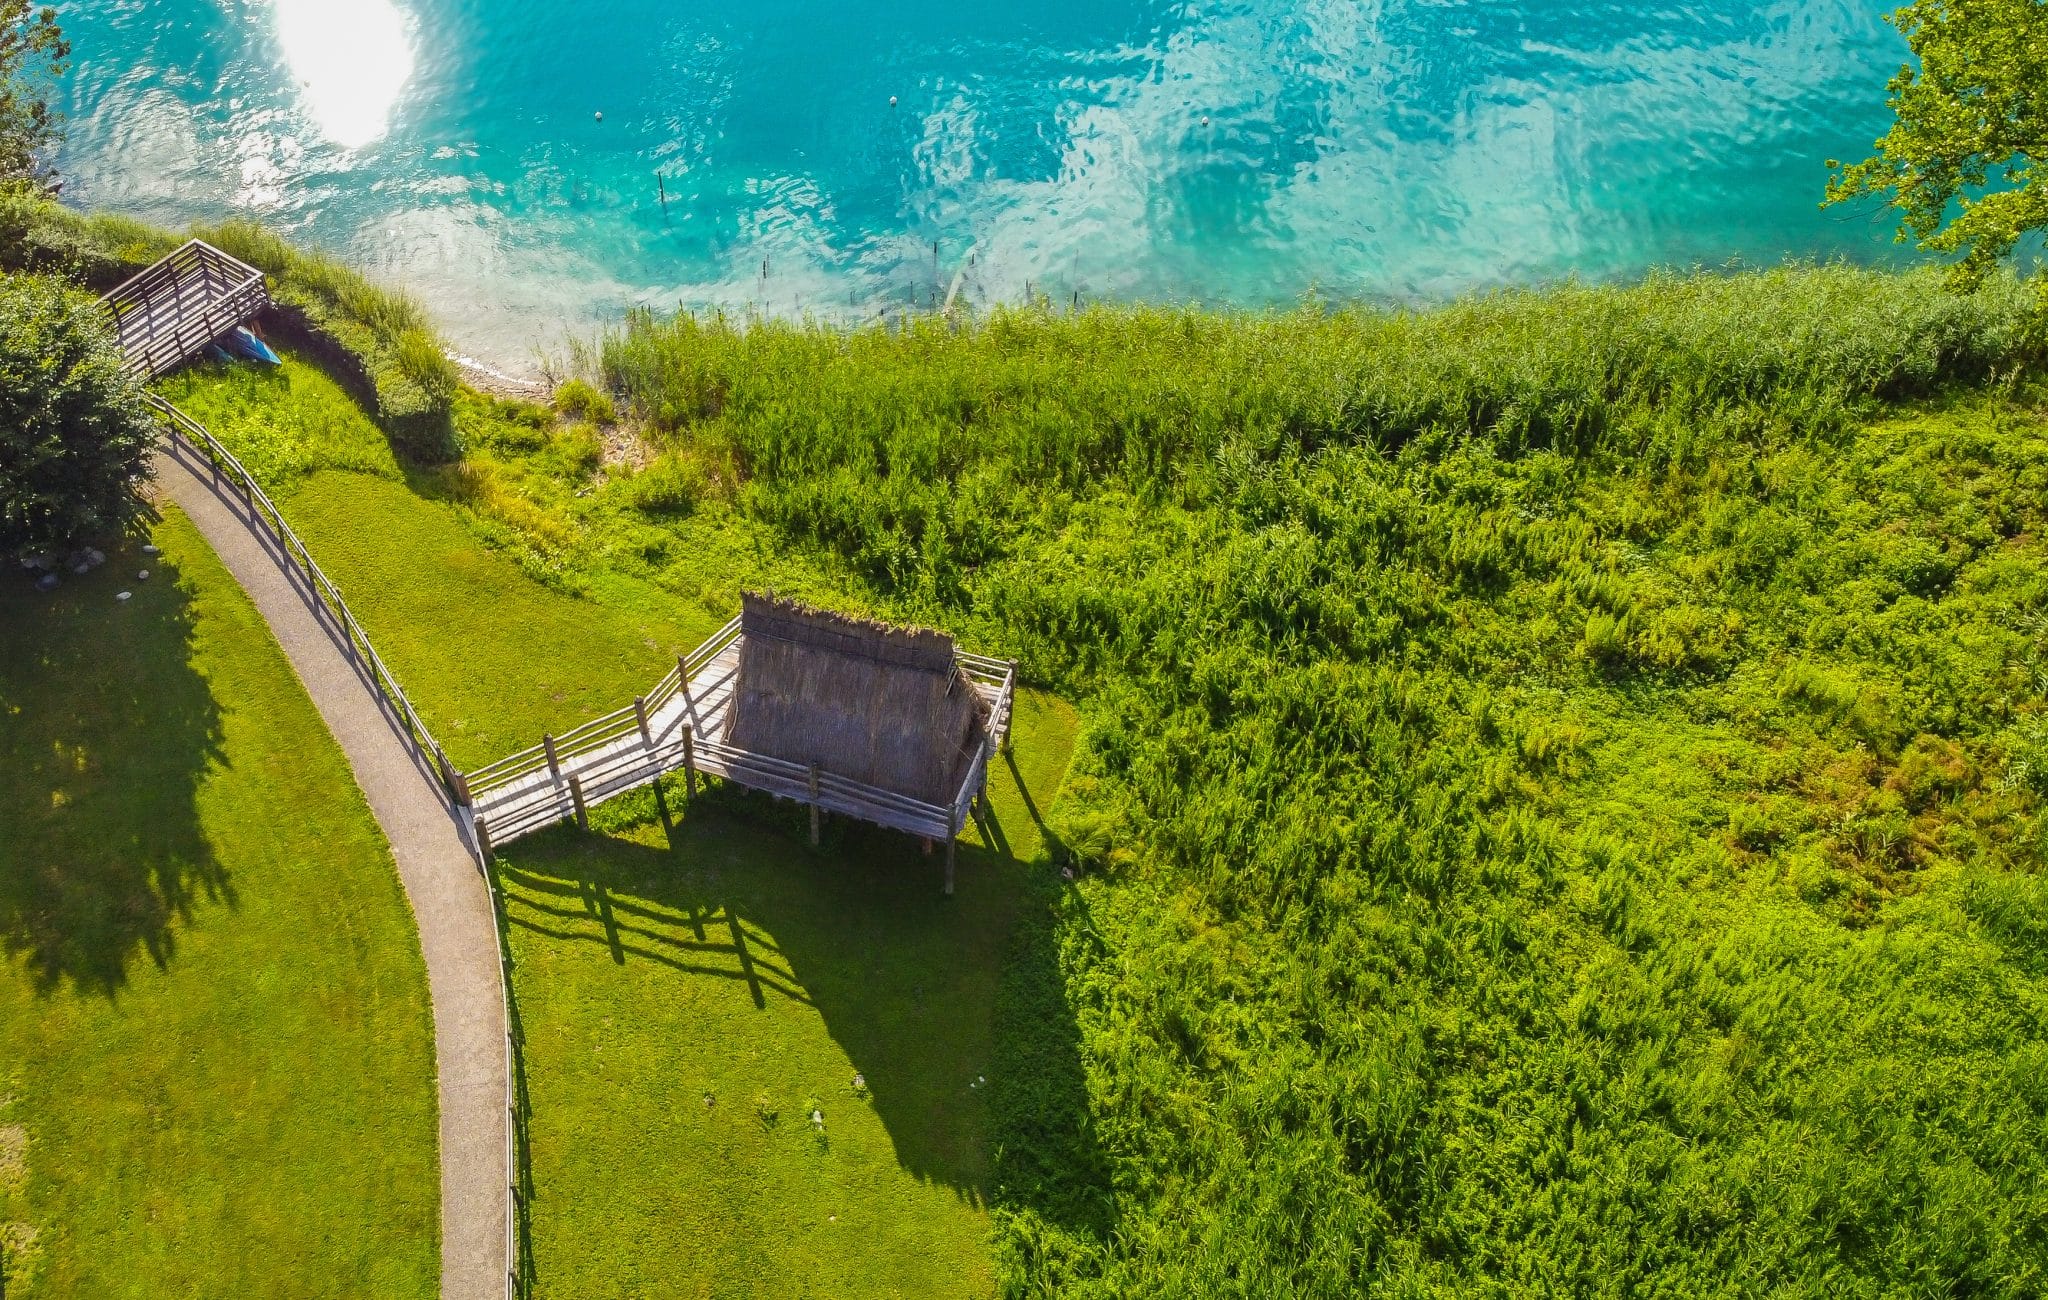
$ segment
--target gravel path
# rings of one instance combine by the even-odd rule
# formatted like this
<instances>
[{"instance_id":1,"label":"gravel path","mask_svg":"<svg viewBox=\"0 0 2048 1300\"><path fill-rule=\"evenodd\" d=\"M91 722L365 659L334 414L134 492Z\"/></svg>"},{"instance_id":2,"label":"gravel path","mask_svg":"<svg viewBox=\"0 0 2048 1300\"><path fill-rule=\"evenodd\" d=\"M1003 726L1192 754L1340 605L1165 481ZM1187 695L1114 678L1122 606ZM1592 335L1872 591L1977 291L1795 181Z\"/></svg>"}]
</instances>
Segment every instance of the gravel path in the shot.
<instances>
[{"instance_id":1,"label":"gravel path","mask_svg":"<svg viewBox=\"0 0 2048 1300\"><path fill-rule=\"evenodd\" d=\"M185 444L175 441L156 457L157 488L186 512L260 610L349 762L393 853L416 920L431 991L438 1077L443 1299L480 1300L505 1296L507 1186L505 1025L498 949L488 888L438 785L303 578L285 559L273 536L252 520L241 498Z\"/></svg>"}]
</instances>

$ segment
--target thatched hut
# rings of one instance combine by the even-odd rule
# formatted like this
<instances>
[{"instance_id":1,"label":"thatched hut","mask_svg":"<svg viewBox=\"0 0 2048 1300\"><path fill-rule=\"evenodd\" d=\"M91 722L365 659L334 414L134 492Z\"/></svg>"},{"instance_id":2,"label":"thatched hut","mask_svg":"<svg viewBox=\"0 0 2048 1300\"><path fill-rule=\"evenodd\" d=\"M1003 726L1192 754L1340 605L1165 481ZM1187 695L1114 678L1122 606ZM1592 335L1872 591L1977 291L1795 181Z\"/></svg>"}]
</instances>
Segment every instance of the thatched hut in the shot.
<instances>
[{"instance_id":1,"label":"thatched hut","mask_svg":"<svg viewBox=\"0 0 2048 1300\"><path fill-rule=\"evenodd\" d=\"M951 805L988 740L992 709L960 663L952 638L930 629L902 628L825 611L769 595L749 592L743 596L739 664L724 742L734 748L794 763L933 805Z\"/></svg>"},{"instance_id":2,"label":"thatched hut","mask_svg":"<svg viewBox=\"0 0 2048 1300\"><path fill-rule=\"evenodd\" d=\"M572 816L586 827L589 807L681 770L689 798L704 774L810 806L813 845L826 813L846 815L946 845L946 893L952 893L956 839L969 819L986 816L990 764L1007 746L1017 680L1017 663L960 651L942 632L895 627L834 614L770 596L747 593L741 613L690 654L650 692L621 709L455 779L484 850Z\"/></svg>"}]
</instances>

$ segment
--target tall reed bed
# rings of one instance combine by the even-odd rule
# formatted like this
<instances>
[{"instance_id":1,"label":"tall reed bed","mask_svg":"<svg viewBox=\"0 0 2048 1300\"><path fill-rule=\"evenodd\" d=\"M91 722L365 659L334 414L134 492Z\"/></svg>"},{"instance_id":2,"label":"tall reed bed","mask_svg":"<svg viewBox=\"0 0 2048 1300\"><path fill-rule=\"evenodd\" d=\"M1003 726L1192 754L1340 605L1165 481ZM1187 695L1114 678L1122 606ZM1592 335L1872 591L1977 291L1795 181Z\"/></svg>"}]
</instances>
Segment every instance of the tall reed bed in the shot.
<instances>
[{"instance_id":1,"label":"tall reed bed","mask_svg":"<svg viewBox=\"0 0 2048 1300\"><path fill-rule=\"evenodd\" d=\"M1050 827L1075 884L1047 880L1048 921L1027 925L1006 991L1001 1055L988 1072L1000 1129L994 1186L1006 1288L1015 1296L1698 1295L2038 1294L2048 1283L2048 957L2040 793L2048 712L2048 433L2027 394L2045 353L2030 291L2012 282L1959 298L1930 274L1887 276L1831 267L1498 295L1423 313L1320 312L1238 317L1174 310L1025 311L848 333L773 323L637 318L600 347L601 376L675 457L732 467L731 504L851 569L870 603L1021 650L1028 671L1086 699L1088 743Z\"/></svg>"}]
</instances>

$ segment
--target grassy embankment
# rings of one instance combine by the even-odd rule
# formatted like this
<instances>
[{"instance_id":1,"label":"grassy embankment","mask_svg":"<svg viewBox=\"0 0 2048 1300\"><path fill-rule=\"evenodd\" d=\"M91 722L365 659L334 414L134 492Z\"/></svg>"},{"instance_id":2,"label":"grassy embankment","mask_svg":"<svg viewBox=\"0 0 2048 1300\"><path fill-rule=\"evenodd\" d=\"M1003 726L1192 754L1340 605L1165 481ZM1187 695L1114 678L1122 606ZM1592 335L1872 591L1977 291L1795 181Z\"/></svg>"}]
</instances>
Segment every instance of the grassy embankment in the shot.
<instances>
[{"instance_id":1,"label":"grassy embankment","mask_svg":"<svg viewBox=\"0 0 2048 1300\"><path fill-rule=\"evenodd\" d=\"M12 574L0 593L0 1048L0 1292L8 1296L433 1296L438 1286L438 1189L433 1048L423 963L389 852L315 711L256 612L190 525L174 512L153 531L161 557L124 545L104 568L45 597Z\"/></svg>"},{"instance_id":2,"label":"grassy embankment","mask_svg":"<svg viewBox=\"0 0 2048 1300\"><path fill-rule=\"evenodd\" d=\"M993 1291L986 1102L998 981L1013 930L1038 897L1023 865L1042 856L1034 817L1053 797L1072 745L1073 714L1060 702L1032 691L1019 709L1016 771L1001 771L992 787L1007 852L969 852L956 899L940 899L936 867L901 837L839 824L814 853L801 818L724 790L686 810L679 788L600 809L594 837L564 832L518 843L499 854L521 1027L532 1190L531 1255L537 1295L984 1295ZM281 373L209 368L170 381L166 389L267 479L458 763L473 766L626 701L729 616L743 584L828 596L832 581L735 516L684 524L667 544L675 561L659 575L585 562L572 569L539 548L596 468L593 436L534 411L465 398L457 412L477 454L449 470L404 466L339 387L295 356Z\"/></svg>"},{"instance_id":3,"label":"grassy embankment","mask_svg":"<svg viewBox=\"0 0 2048 1300\"><path fill-rule=\"evenodd\" d=\"M1086 739L1052 824L1056 854L1088 871L1071 890L1032 874L986 1038L991 1165L974 1187L996 1214L998 1285L1019 1294L1748 1294L2037 1293L2048 1248L2048 1044L2041 826L2048 584L2039 579L2048 442L2033 383L2044 356L2038 314L2016 286L1955 299L1929 279L1825 270L1507 296L1424 314L1009 313L959 332L932 321L898 333L638 323L598 358L653 463L637 473L602 469L598 432L479 411L463 465L410 478L530 574L558 589L703 597L725 580L693 540L724 538L739 570L1021 650L1029 672L1085 703ZM714 1247L626 1241L634 1207L598 1203L589 1178L638 1178L632 1134L553 1187L577 1208L539 1231L543 1276L567 1246L557 1227L595 1222L610 1270L666 1270L708 1290L776 1285L742 1222ZM547 869L655 833L644 820L613 843L549 840L525 866L632 969L616 888L655 878L622 856L595 873ZM624 918L695 944L689 885ZM621 1069L638 1085L690 1079L696 1061Z\"/></svg>"}]
</instances>

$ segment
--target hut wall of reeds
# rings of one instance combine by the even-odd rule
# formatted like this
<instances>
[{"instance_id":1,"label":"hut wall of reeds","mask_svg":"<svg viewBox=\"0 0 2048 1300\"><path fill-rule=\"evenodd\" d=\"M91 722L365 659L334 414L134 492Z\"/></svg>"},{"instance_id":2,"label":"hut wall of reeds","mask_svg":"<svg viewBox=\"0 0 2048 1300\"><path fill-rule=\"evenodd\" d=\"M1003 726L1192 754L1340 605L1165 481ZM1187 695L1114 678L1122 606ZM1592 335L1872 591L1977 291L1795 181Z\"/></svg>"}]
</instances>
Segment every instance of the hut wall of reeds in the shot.
<instances>
[{"instance_id":1,"label":"hut wall of reeds","mask_svg":"<svg viewBox=\"0 0 2048 1300\"><path fill-rule=\"evenodd\" d=\"M868 784L929 803L947 805L954 799L988 733L988 708L956 661L953 639L933 630L902 628L828 612L759 592L743 595L741 659L724 743Z\"/></svg>"}]
</instances>

